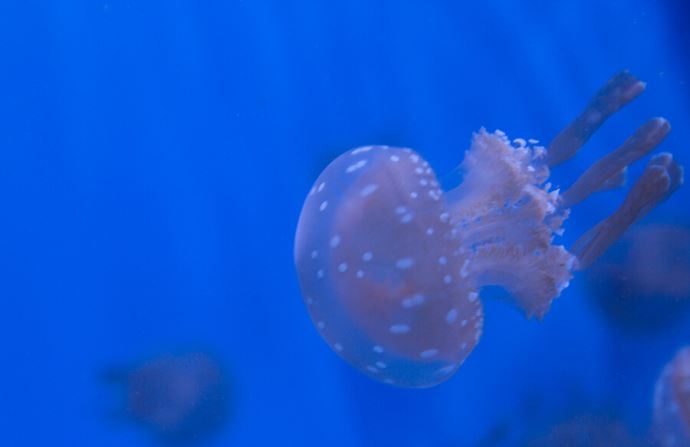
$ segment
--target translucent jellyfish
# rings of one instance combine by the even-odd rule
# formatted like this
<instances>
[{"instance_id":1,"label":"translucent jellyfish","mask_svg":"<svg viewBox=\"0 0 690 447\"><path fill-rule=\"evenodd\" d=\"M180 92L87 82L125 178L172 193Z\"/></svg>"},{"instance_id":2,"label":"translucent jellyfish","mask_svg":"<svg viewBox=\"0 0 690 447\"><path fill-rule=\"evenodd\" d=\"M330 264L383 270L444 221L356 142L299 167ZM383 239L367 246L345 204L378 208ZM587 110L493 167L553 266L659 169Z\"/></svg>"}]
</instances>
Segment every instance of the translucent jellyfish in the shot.
<instances>
[{"instance_id":1,"label":"translucent jellyfish","mask_svg":"<svg viewBox=\"0 0 690 447\"><path fill-rule=\"evenodd\" d=\"M166 355L152 359L131 370L110 370L107 376L109 380L124 387L126 416L137 422L163 440L181 443L204 437L218 430L225 422L228 410L228 392L225 378L217 362L205 353L188 353L180 355Z\"/></svg>"},{"instance_id":2,"label":"translucent jellyfish","mask_svg":"<svg viewBox=\"0 0 690 447\"><path fill-rule=\"evenodd\" d=\"M680 350L675 357L664 369L656 385L654 397L654 421L653 434L660 447L690 447L690 345Z\"/></svg>"},{"instance_id":3,"label":"translucent jellyfish","mask_svg":"<svg viewBox=\"0 0 690 447\"><path fill-rule=\"evenodd\" d=\"M480 340L484 314L479 296L482 286L495 285L505 288L528 316L542 317L569 282L574 270L588 266L633 223L671 193L682 182L682 171L668 152L653 157L619 209L580 238L570 251L554 242L571 207L598 190L620 184L630 163L645 155L665 137L671 126L661 117L646 122L622 145L589 168L571 187L562 192L548 184L549 167L572 157L604 120L643 91L645 85L625 71L612 78L597 94L581 115L555 138L547 150L535 140L510 139L501 131L489 132L483 129L476 133L462 163L463 182L454 189L443 191L431 166L414 150L384 146L367 146L348 151L329 164L316 181L304 204L296 230L295 260L304 299L313 322L333 350L358 369L376 380L405 387L428 387L444 381L457 370Z\"/></svg>"},{"instance_id":4,"label":"translucent jellyfish","mask_svg":"<svg viewBox=\"0 0 690 447\"><path fill-rule=\"evenodd\" d=\"M570 419L555 426L545 434L524 444L527 447L652 447L645 439L636 439L630 432L627 426L621 421L607 415L585 414Z\"/></svg>"}]
</instances>

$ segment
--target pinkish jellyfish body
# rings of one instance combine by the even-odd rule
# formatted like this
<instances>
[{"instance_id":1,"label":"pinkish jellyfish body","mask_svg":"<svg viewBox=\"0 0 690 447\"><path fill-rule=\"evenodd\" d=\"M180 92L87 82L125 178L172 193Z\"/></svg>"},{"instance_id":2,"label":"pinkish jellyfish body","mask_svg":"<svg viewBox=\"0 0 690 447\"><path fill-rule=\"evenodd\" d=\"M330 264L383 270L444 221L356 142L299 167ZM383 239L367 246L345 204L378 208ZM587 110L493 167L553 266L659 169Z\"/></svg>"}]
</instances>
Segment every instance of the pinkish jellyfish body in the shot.
<instances>
[{"instance_id":1,"label":"pinkish jellyfish body","mask_svg":"<svg viewBox=\"0 0 690 447\"><path fill-rule=\"evenodd\" d=\"M675 357L664 369L656 385L654 399L654 427L653 432L656 440L661 447L690 447L690 347L686 347L677 353Z\"/></svg>"},{"instance_id":2,"label":"pinkish jellyfish body","mask_svg":"<svg viewBox=\"0 0 690 447\"><path fill-rule=\"evenodd\" d=\"M478 131L462 163L463 183L449 191L442 191L432 168L413 150L381 146L359 147L340 156L321 173L306 200L298 224L295 245L295 260L305 301L315 325L332 348L355 367L378 380L399 386L424 387L440 383L453 374L475 347L482 332L483 314L479 293L484 285L499 285L508 290L528 316L543 317L552 302L568 284L574 269L586 266L607 248L630 224L644 214L680 183L680 171L668 153L654 158L621 208L577 242L572 253L553 242L572 205L619 179L628 164L650 151L670 130L665 119L653 119L602 162L596 164L562 195L548 183L549 165L570 158L607 116L635 97L644 85L625 72L610 81L585 111L550 147L551 154L533 140L510 140L501 132Z\"/></svg>"}]
</instances>

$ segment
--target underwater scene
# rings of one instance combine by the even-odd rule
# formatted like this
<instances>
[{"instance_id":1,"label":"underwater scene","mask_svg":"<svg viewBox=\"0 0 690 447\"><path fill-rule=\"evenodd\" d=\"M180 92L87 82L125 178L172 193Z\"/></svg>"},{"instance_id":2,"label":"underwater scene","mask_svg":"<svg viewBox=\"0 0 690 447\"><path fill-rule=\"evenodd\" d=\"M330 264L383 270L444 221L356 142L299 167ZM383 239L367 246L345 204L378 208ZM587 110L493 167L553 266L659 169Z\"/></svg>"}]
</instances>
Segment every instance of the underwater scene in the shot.
<instances>
[{"instance_id":1,"label":"underwater scene","mask_svg":"<svg viewBox=\"0 0 690 447\"><path fill-rule=\"evenodd\" d=\"M0 6L0 272L2 367L0 371L0 446L195 446L690 447L690 187L683 172L690 164L690 3L681 0L483 1L306 1L254 0L139 2L129 0L61 1L5 0Z\"/></svg>"}]
</instances>

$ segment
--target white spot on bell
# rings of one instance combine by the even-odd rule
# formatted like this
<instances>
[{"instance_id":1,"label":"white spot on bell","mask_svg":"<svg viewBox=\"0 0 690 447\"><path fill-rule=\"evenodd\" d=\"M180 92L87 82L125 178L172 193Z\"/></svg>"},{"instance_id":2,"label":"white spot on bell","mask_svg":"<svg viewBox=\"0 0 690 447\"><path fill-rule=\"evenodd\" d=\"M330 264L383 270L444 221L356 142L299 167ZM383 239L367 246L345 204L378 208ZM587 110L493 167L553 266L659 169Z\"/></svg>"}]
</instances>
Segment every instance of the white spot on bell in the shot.
<instances>
[{"instance_id":1,"label":"white spot on bell","mask_svg":"<svg viewBox=\"0 0 690 447\"><path fill-rule=\"evenodd\" d=\"M424 359L428 359L434 357L439 353L438 349L433 348L422 351L419 356Z\"/></svg>"},{"instance_id":2,"label":"white spot on bell","mask_svg":"<svg viewBox=\"0 0 690 447\"><path fill-rule=\"evenodd\" d=\"M464 262L462 267L460 271L460 276L464 278L466 278L468 275L469 274L468 267L470 263L470 260L468 259L467 258Z\"/></svg>"},{"instance_id":3,"label":"white spot on bell","mask_svg":"<svg viewBox=\"0 0 690 447\"><path fill-rule=\"evenodd\" d=\"M378 185L376 184L370 184L366 186L359 192L362 197L366 197L372 194L378 189Z\"/></svg>"},{"instance_id":4,"label":"white spot on bell","mask_svg":"<svg viewBox=\"0 0 690 447\"><path fill-rule=\"evenodd\" d=\"M366 262L369 262L373 257L373 253L369 251L370 252L365 252L362 256L362 260Z\"/></svg>"},{"instance_id":5,"label":"white spot on bell","mask_svg":"<svg viewBox=\"0 0 690 447\"><path fill-rule=\"evenodd\" d=\"M337 247L340 243L341 242L341 238L337 235L336 235L332 237L330 241L330 246L333 248Z\"/></svg>"},{"instance_id":6,"label":"white spot on bell","mask_svg":"<svg viewBox=\"0 0 690 447\"><path fill-rule=\"evenodd\" d=\"M410 326L406 324L394 324L389 327L389 332L393 334L405 334L409 332L410 330Z\"/></svg>"},{"instance_id":7,"label":"white spot on bell","mask_svg":"<svg viewBox=\"0 0 690 447\"><path fill-rule=\"evenodd\" d=\"M456 367L456 365L455 364L451 364L443 367L438 370L438 374L439 373L443 375L446 375L452 372Z\"/></svg>"},{"instance_id":8,"label":"white spot on bell","mask_svg":"<svg viewBox=\"0 0 690 447\"><path fill-rule=\"evenodd\" d=\"M452 324L453 323L457 320L458 314L458 313L457 309L453 308L446 314L446 320L448 324Z\"/></svg>"},{"instance_id":9,"label":"white spot on bell","mask_svg":"<svg viewBox=\"0 0 690 447\"><path fill-rule=\"evenodd\" d=\"M323 201L320 205L319 209L321 210L319 211L323 211L327 208L328 204L328 201Z\"/></svg>"},{"instance_id":10,"label":"white spot on bell","mask_svg":"<svg viewBox=\"0 0 690 447\"><path fill-rule=\"evenodd\" d=\"M413 266L414 264L414 259L411 257L405 257L407 258L402 258L396 261L396 267L399 269L407 269Z\"/></svg>"},{"instance_id":11,"label":"white spot on bell","mask_svg":"<svg viewBox=\"0 0 690 447\"><path fill-rule=\"evenodd\" d=\"M406 224L404 223L408 223L412 221L414 216L413 213L407 213L401 217L400 222Z\"/></svg>"},{"instance_id":12,"label":"white spot on bell","mask_svg":"<svg viewBox=\"0 0 690 447\"><path fill-rule=\"evenodd\" d=\"M425 302L426 298L424 295L420 294L416 294L414 295L406 298L402 300L402 307L408 309L414 307L420 306Z\"/></svg>"},{"instance_id":13,"label":"white spot on bell","mask_svg":"<svg viewBox=\"0 0 690 447\"><path fill-rule=\"evenodd\" d=\"M347 263L342 262L344 263L339 264L338 269L341 273L346 272L348 268L348 267Z\"/></svg>"},{"instance_id":14,"label":"white spot on bell","mask_svg":"<svg viewBox=\"0 0 690 447\"><path fill-rule=\"evenodd\" d=\"M363 167L367 164L367 160L366 159L362 159L351 165L346 168L346 173L351 173L362 168Z\"/></svg>"},{"instance_id":15,"label":"white spot on bell","mask_svg":"<svg viewBox=\"0 0 690 447\"><path fill-rule=\"evenodd\" d=\"M356 155L360 153L367 152L373 149L373 146L363 146L365 147L360 147L353 150L352 151L351 153L352 155Z\"/></svg>"}]
</instances>

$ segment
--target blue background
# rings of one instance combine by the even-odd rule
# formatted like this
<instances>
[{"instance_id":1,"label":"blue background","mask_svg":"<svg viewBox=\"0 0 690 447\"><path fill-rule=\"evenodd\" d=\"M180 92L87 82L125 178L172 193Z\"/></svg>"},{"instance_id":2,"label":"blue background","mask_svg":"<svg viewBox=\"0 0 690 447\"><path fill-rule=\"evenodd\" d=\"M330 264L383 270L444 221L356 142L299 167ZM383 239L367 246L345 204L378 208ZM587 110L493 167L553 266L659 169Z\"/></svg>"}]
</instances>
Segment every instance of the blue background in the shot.
<instances>
[{"instance_id":1,"label":"blue background","mask_svg":"<svg viewBox=\"0 0 690 447\"><path fill-rule=\"evenodd\" d=\"M623 334L606 325L588 304L582 278L576 278L543 321L527 321L506 303L487 301L484 337L463 368L450 381L430 390L401 390L374 383L347 366L318 338L301 301L292 258L293 234L302 202L318 173L335 156L351 147L376 143L414 147L449 184L473 132L482 126L548 142L586 103L592 94L613 74L624 67L649 83L646 93L607 123L578 158L554 171L555 182L566 185L597 157L621 143L644 119L663 114L675 128L662 146L688 167L690 127L689 16L681 1L369 1L63 1L7 0L0 3L0 344L0 445L149 446L154 440L128 423L108 417L113 398L98 376L105 367L149 358L164 350L204 347L222 360L233 382L233 415L224 431L204 445L412 445L470 446L494 436L498 445L512 445L526 431L543 428L574 408L615 407L635 431L644 432L649 422L653 382L679 345L690 343L690 320L650 335ZM626 191L600 194L574 210L563 241L567 244L614 208ZM645 219L690 222L687 186Z\"/></svg>"}]
</instances>

